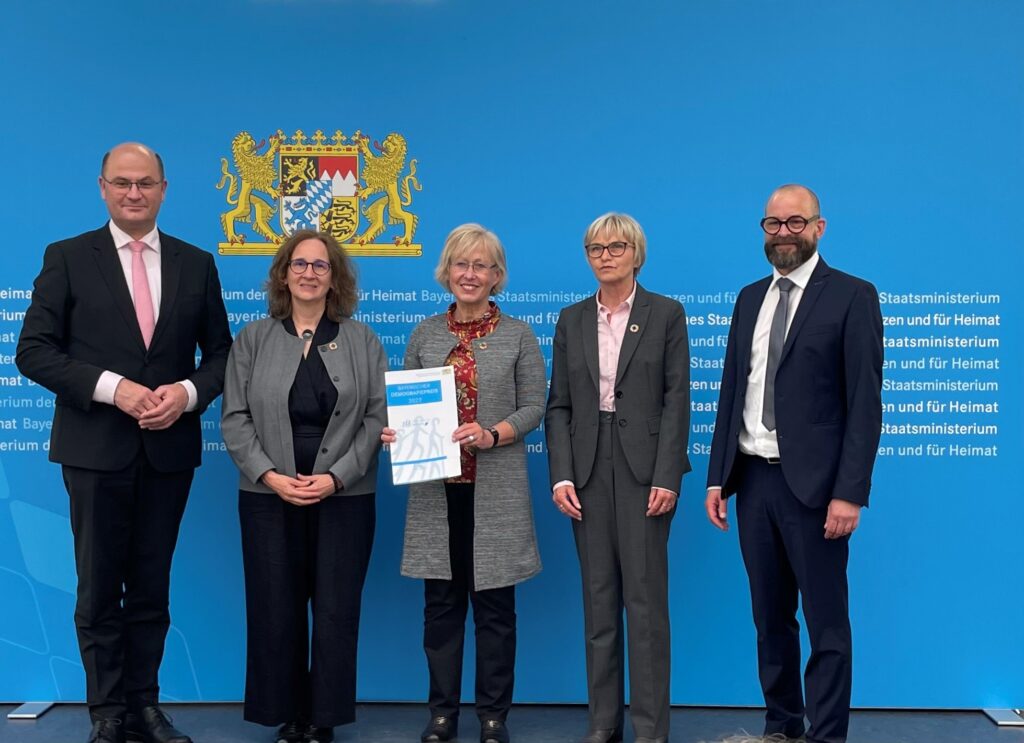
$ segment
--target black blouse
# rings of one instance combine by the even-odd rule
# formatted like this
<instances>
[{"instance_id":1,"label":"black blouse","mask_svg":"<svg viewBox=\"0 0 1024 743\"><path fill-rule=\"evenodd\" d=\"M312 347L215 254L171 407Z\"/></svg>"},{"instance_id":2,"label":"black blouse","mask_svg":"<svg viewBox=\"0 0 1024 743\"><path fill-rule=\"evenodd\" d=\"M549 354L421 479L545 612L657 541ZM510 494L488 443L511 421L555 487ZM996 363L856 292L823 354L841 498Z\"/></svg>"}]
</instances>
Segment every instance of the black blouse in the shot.
<instances>
[{"instance_id":1,"label":"black blouse","mask_svg":"<svg viewBox=\"0 0 1024 743\"><path fill-rule=\"evenodd\" d=\"M338 401L338 391L331 379L317 348L334 340L338 336L339 324L327 318L326 313L317 325L308 354L300 361L289 395L289 413L293 434L293 442L297 471L301 474L311 474L317 451L324 432ZM291 335L299 335L291 318L286 318L283 322L285 328Z\"/></svg>"}]
</instances>

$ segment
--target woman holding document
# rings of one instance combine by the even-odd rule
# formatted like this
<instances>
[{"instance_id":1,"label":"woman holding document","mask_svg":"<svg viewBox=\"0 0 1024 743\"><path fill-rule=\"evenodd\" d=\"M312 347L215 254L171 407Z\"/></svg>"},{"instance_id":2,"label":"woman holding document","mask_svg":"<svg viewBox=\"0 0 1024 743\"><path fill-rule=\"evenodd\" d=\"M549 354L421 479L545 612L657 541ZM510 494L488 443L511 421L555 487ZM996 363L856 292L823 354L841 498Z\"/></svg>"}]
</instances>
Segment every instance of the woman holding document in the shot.
<instances>
[{"instance_id":1,"label":"woman holding document","mask_svg":"<svg viewBox=\"0 0 1024 743\"><path fill-rule=\"evenodd\" d=\"M459 425L451 436L461 447L462 476L410 486L401 574L425 580L424 647L430 675L429 702L431 718L420 739L425 742L451 740L457 736L465 623L468 606L472 602L476 632L476 710L481 723L481 743L507 743L509 737L505 723L512 701L516 640L515 585L540 571L526 466L525 435L538 426L543 415L546 389L545 369L536 337L529 325L502 313L490 297L502 291L508 279L504 249L495 234L474 223L455 228L447 238L434 277L456 300L446 313L427 318L414 329L405 354L405 369L433 368L449 365L454 368ZM395 431L386 427L381 438L386 444L396 441Z\"/></svg>"},{"instance_id":2,"label":"woman holding document","mask_svg":"<svg viewBox=\"0 0 1024 743\"><path fill-rule=\"evenodd\" d=\"M375 519L375 493L379 439L385 420L385 355L377 336L366 326L351 319L357 296L354 270L348 258L331 235L303 230L283 242L272 263L267 284L270 316L246 326L237 336L228 361L223 399L222 436L241 474L239 498L247 608L247 664L244 718L265 725L279 725L277 743L333 741L333 727L355 721L356 647L362 589L372 547ZM313 627L310 649L307 613L311 604Z\"/></svg>"}]
</instances>

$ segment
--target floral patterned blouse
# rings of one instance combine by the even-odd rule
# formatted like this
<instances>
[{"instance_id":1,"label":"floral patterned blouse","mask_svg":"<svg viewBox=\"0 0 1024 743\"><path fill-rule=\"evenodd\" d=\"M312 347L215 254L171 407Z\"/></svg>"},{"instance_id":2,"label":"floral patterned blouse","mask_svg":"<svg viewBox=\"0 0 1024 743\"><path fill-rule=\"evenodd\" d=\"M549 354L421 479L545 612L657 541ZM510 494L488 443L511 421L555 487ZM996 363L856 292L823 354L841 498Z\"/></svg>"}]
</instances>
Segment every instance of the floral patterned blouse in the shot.
<instances>
[{"instance_id":1,"label":"floral patterned blouse","mask_svg":"<svg viewBox=\"0 0 1024 743\"><path fill-rule=\"evenodd\" d=\"M500 310L494 302L489 302L489 308L482 317L466 322L460 322L455 319L456 304L452 303L447 312L448 330L460 340L446 359L446 364L454 367L454 372L459 425L476 421L477 409L477 371L472 342L489 334L495 329L500 319ZM461 447L462 475L446 481L454 483L474 483L476 471L476 448Z\"/></svg>"}]
</instances>

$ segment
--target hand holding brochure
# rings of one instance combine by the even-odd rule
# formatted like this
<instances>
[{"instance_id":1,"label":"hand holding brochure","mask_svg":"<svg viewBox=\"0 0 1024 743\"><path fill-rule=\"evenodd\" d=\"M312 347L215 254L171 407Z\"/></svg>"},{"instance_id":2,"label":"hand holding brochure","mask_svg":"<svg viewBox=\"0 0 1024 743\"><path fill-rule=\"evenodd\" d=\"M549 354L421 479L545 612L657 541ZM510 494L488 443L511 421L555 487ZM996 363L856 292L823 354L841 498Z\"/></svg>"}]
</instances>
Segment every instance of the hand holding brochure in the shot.
<instances>
[{"instance_id":1,"label":"hand holding brochure","mask_svg":"<svg viewBox=\"0 0 1024 743\"><path fill-rule=\"evenodd\" d=\"M451 440L452 433L459 426L453 368L446 366L435 368L385 372L387 401L388 427L397 431L397 439L390 447L393 484L398 485L455 477L461 474L460 446Z\"/></svg>"}]
</instances>

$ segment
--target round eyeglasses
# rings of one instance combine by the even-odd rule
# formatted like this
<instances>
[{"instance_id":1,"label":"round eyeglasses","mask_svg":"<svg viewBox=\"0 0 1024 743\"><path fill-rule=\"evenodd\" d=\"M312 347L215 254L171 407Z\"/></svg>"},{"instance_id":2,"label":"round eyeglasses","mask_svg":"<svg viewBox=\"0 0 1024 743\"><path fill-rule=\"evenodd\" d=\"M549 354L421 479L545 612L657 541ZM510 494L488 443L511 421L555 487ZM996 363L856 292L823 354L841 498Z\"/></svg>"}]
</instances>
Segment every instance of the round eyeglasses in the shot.
<instances>
[{"instance_id":1,"label":"round eyeglasses","mask_svg":"<svg viewBox=\"0 0 1024 743\"><path fill-rule=\"evenodd\" d=\"M324 260L319 259L310 261L300 258L289 261L289 267L292 272L300 275L306 272L307 267L312 266L314 274L319 275L324 275L330 271L331 267L329 262Z\"/></svg>"},{"instance_id":2,"label":"round eyeglasses","mask_svg":"<svg viewBox=\"0 0 1024 743\"><path fill-rule=\"evenodd\" d=\"M808 218L799 215L795 215L783 220L773 217L766 217L760 221L760 225L764 232L771 235L778 234L784 224L791 234L798 234L804 231L809 223L820 218L820 215L814 215Z\"/></svg>"}]
</instances>

